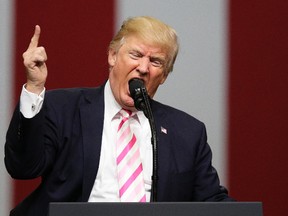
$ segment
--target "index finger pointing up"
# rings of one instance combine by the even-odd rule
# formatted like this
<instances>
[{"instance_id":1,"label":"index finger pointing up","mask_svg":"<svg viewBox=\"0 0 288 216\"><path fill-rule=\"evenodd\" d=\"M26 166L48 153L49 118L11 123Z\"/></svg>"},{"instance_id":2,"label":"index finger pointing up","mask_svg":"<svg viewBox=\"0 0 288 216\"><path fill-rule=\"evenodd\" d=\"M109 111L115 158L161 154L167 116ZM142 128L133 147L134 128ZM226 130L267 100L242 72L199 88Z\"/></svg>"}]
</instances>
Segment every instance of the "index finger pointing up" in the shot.
<instances>
[{"instance_id":1,"label":"index finger pointing up","mask_svg":"<svg viewBox=\"0 0 288 216\"><path fill-rule=\"evenodd\" d=\"M38 44L40 36L41 30L39 25L36 25L35 28L33 38L32 36L31 41L29 45L28 49L35 48L39 45Z\"/></svg>"}]
</instances>

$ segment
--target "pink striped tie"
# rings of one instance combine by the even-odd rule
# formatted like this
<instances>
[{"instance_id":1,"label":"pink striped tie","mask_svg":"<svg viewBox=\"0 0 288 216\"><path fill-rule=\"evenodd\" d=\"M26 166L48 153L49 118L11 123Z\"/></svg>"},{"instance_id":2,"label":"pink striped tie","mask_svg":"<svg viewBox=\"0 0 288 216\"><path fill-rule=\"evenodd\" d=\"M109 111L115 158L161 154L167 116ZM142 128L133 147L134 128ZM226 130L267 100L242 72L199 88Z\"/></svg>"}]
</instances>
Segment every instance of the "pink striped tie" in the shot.
<instances>
[{"instance_id":1,"label":"pink striped tie","mask_svg":"<svg viewBox=\"0 0 288 216\"><path fill-rule=\"evenodd\" d=\"M119 186L119 193L121 202L146 202L145 188L144 183L142 163L141 162L139 149L135 135L131 130L129 122L129 118L133 112L123 109L119 112L122 118L122 119L119 125L117 133L117 170Z\"/></svg>"}]
</instances>

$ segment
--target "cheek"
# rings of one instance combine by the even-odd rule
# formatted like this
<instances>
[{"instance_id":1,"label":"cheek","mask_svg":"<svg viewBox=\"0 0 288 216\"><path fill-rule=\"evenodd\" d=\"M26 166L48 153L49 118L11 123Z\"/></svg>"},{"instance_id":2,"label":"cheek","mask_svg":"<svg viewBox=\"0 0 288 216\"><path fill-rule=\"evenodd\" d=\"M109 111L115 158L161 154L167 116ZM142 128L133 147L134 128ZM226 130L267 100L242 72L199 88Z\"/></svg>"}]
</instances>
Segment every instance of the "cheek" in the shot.
<instances>
[{"instance_id":1,"label":"cheek","mask_svg":"<svg viewBox=\"0 0 288 216\"><path fill-rule=\"evenodd\" d=\"M158 75L150 77L150 80L148 85L147 86L147 90L150 96L153 97L157 90L159 86L160 85L164 83L166 79L166 77L163 73L163 71L161 71L157 73Z\"/></svg>"},{"instance_id":2,"label":"cheek","mask_svg":"<svg viewBox=\"0 0 288 216\"><path fill-rule=\"evenodd\" d=\"M117 60L114 65L110 72L109 77L109 79L113 79L114 83L119 83L120 80L121 82L121 78L123 75L123 69L120 68L122 68L120 63Z\"/></svg>"},{"instance_id":3,"label":"cheek","mask_svg":"<svg viewBox=\"0 0 288 216\"><path fill-rule=\"evenodd\" d=\"M160 83L158 82L154 82L156 81L149 83L148 87L147 85L147 90L150 97L153 97L155 94L157 90Z\"/></svg>"},{"instance_id":4,"label":"cheek","mask_svg":"<svg viewBox=\"0 0 288 216\"><path fill-rule=\"evenodd\" d=\"M133 70L133 64L125 58L123 57L119 57L115 63L114 68L113 66L114 70L115 74L116 72L115 76L119 77L123 77L127 76L128 73L132 70Z\"/></svg>"},{"instance_id":5,"label":"cheek","mask_svg":"<svg viewBox=\"0 0 288 216\"><path fill-rule=\"evenodd\" d=\"M125 70L123 70L123 66L122 68L120 64L115 64L115 65L112 70L111 70L109 75L109 79L112 85L115 86L115 90L116 90L118 94L120 94L127 91L127 86L126 88L127 82L127 74Z\"/></svg>"}]
</instances>

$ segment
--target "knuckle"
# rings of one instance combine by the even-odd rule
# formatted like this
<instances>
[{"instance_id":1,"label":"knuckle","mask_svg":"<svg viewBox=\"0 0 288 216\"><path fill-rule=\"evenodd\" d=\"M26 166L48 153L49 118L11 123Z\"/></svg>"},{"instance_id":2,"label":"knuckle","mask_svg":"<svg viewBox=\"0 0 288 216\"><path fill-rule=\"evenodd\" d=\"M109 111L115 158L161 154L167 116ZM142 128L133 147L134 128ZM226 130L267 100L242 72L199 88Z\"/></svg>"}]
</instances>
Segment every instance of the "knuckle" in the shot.
<instances>
[{"instance_id":1,"label":"knuckle","mask_svg":"<svg viewBox=\"0 0 288 216\"><path fill-rule=\"evenodd\" d=\"M45 52L45 48L43 46L39 46L41 47L38 47L39 51L44 52Z\"/></svg>"}]
</instances>

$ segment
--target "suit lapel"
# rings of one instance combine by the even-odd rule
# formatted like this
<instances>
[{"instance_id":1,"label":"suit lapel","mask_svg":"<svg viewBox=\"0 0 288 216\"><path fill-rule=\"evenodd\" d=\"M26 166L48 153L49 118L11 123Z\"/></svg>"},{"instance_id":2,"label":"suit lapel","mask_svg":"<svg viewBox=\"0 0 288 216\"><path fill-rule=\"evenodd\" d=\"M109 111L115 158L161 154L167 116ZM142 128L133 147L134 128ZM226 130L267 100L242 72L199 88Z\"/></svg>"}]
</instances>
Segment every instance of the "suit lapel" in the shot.
<instances>
[{"instance_id":1,"label":"suit lapel","mask_svg":"<svg viewBox=\"0 0 288 216\"><path fill-rule=\"evenodd\" d=\"M153 101L152 100L151 107L152 105L153 114L155 121L157 133L158 141L158 191L157 189L158 195L158 201L166 200L165 199L165 191L169 191L169 188L167 188L169 185L169 180L171 176L169 176L169 173L173 172L175 168L175 164L172 155L172 144L173 136L172 138L173 131L169 130L171 129L171 123L168 119L167 114L163 108L163 107L158 104L157 102Z\"/></svg>"},{"instance_id":2,"label":"suit lapel","mask_svg":"<svg viewBox=\"0 0 288 216\"><path fill-rule=\"evenodd\" d=\"M88 91L84 91L84 95L86 102L80 107L81 123L83 138L83 152L84 156L83 181L83 201L87 201L89 197L92 188L96 177L99 165L100 153L101 148L103 127L104 111L104 86L92 92Z\"/></svg>"}]
</instances>

